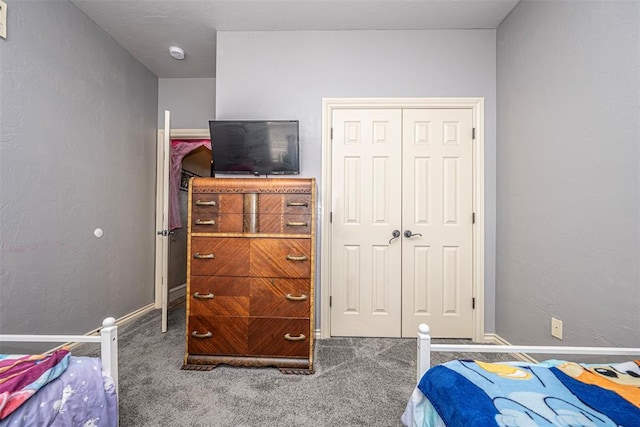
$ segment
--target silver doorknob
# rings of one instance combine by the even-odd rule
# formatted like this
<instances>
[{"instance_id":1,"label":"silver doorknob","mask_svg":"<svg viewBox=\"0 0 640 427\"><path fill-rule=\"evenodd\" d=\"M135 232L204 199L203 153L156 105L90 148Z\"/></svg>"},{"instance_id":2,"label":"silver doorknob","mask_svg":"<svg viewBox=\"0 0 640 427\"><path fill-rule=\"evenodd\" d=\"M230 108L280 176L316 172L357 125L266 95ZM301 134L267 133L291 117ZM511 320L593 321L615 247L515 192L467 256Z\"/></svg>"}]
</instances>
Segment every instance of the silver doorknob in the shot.
<instances>
[{"instance_id":1,"label":"silver doorknob","mask_svg":"<svg viewBox=\"0 0 640 427\"><path fill-rule=\"evenodd\" d=\"M404 237L409 238L414 236L418 236L422 237L422 234L420 233L413 233L409 230L405 230L404 233Z\"/></svg>"},{"instance_id":2,"label":"silver doorknob","mask_svg":"<svg viewBox=\"0 0 640 427\"><path fill-rule=\"evenodd\" d=\"M398 230L394 230L392 233L392 237L389 241L389 243L390 245L392 241L399 237L400 237L400 231Z\"/></svg>"}]
</instances>

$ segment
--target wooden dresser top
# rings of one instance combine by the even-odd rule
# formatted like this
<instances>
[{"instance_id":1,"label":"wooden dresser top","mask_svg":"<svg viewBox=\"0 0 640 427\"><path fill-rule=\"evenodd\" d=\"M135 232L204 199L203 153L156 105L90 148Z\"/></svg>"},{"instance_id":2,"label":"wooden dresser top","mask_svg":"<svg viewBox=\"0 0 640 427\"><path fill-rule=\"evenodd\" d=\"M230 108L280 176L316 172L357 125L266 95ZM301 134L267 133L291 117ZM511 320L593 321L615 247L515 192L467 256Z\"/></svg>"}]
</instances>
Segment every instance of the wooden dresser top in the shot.
<instances>
[{"instance_id":1,"label":"wooden dresser top","mask_svg":"<svg viewBox=\"0 0 640 427\"><path fill-rule=\"evenodd\" d=\"M314 179L312 178L221 178L195 177L192 182L192 191L195 193L253 193L298 194L311 193Z\"/></svg>"}]
</instances>

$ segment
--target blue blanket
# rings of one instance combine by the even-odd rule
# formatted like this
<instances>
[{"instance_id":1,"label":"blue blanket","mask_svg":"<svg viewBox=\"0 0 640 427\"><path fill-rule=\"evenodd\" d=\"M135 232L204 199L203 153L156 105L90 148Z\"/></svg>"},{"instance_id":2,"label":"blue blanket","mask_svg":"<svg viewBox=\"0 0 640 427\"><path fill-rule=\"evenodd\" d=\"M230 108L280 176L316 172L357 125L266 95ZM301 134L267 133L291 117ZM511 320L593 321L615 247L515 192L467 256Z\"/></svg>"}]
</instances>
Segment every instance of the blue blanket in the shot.
<instances>
[{"instance_id":1,"label":"blue blanket","mask_svg":"<svg viewBox=\"0 0 640 427\"><path fill-rule=\"evenodd\" d=\"M561 361L551 361L536 365L524 363L496 364L465 360L457 360L433 367L423 376L418 387L430 401L447 426L604 426L640 426L640 361L606 365L582 365Z\"/></svg>"}]
</instances>

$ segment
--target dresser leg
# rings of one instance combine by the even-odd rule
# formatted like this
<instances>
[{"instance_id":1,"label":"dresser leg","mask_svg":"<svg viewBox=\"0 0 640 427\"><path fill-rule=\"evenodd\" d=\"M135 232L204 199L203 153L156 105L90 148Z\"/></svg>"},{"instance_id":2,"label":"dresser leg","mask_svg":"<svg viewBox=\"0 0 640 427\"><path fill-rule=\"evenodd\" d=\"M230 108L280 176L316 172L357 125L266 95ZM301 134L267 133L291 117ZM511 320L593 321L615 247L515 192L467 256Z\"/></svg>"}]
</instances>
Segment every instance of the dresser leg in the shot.
<instances>
[{"instance_id":1,"label":"dresser leg","mask_svg":"<svg viewBox=\"0 0 640 427\"><path fill-rule=\"evenodd\" d=\"M311 375L315 373L316 372L312 369L305 369L285 368L279 368L279 369L282 374L293 375Z\"/></svg>"},{"instance_id":2,"label":"dresser leg","mask_svg":"<svg viewBox=\"0 0 640 427\"><path fill-rule=\"evenodd\" d=\"M210 371L214 369L218 365L209 365L189 364L184 364L181 366L181 370L205 371Z\"/></svg>"}]
</instances>

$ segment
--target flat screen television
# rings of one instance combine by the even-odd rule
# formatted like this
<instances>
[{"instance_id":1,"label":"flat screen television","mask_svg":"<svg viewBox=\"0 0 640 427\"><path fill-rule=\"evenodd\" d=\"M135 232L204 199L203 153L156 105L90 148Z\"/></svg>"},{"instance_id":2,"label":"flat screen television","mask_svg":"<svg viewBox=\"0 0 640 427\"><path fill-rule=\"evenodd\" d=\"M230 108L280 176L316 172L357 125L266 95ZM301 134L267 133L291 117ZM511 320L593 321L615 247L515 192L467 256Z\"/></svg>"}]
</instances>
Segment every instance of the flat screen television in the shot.
<instances>
[{"instance_id":1,"label":"flat screen television","mask_svg":"<svg viewBox=\"0 0 640 427\"><path fill-rule=\"evenodd\" d=\"M217 174L286 175L299 174L299 125L297 120L269 120L265 121L251 120L213 120L209 122L212 151L212 177Z\"/></svg>"}]
</instances>

